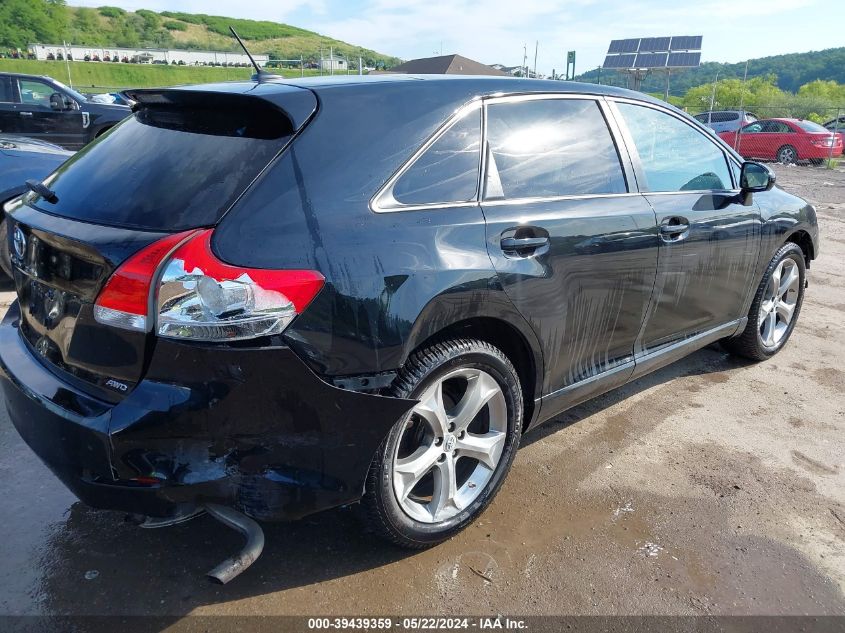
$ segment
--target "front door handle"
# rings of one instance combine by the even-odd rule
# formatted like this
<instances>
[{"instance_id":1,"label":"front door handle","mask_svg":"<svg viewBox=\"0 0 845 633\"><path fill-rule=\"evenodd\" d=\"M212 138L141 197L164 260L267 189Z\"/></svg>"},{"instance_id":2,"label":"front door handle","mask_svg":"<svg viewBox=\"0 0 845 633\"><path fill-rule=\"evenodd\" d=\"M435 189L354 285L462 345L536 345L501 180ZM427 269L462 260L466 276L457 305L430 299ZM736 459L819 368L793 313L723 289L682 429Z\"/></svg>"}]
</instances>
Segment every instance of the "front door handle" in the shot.
<instances>
[{"instance_id":1,"label":"front door handle","mask_svg":"<svg viewBox=\"0 0 845 633\"><path fill-rule=\"evenodd\" d=\"M531 249L537 249L548 244L550 239L547 237L533 237L519 238L509 237L501 239L501 246L503 250L510 251L519 251Z\"/></svg>"},{"instance_id":2,"label":"front door handle","mask_svg":"<svg viewBox=\"0 0 845 633\"><path fill-rule=\"evenodd\" d=\"M30 112L20 112L20 116L23 117L32 117L34 113Z\"/></svg>"}]
</instances>

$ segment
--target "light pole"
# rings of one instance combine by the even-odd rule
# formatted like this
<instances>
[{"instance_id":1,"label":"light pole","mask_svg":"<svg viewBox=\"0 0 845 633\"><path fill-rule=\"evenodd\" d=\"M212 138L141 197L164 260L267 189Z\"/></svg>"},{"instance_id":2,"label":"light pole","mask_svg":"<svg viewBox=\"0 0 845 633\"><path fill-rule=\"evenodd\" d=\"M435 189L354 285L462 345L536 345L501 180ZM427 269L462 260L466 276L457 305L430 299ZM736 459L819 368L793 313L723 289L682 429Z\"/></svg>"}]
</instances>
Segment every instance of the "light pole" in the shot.
<instances>
[{"instance_id":1,"label":"light pole","mask_svg":"<svg viewBox=\"0 0 845 633\"><path fill-rule=\"evenodd\" d=\"M716 89L718 81L718 77L721 70L718 70L715 78L711 95L710 106L709 110L712 112L714 107ZM709 120L711 115L708 115L708 122Z\"/></svg>"}]
</instances>

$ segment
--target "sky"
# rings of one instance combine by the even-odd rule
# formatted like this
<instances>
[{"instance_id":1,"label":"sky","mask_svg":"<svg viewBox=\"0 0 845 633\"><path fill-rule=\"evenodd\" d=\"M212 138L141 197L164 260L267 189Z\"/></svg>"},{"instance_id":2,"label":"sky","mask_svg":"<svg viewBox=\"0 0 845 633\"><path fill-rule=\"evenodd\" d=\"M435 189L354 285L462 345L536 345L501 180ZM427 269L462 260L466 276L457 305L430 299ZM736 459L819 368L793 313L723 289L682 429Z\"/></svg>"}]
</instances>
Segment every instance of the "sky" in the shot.
<instances>
[{"instance_id":1,"label":"sky","mask_svg":"<svg viewBox=\"0 0 845 633\"><path fill-rule=\"evenodd\" d=\"M654 0L492 0L250 0L244 3L231 0L69 0L69 4L81 6L117 5L127 9L170 10L268 20L287 23L404 59L458 53L488 64L521 65L526 46L529 66L534 66L535 41L539 43L536 67L540 73L564 72L566 50L576 50L576 72L584 72L601 64L611 39L680 35L703 35L703 61L738 62L751 58L845 46L845 5L839 0L768 0L764 3L729 0L664 1Z\"/></svg>"}]
</instances>

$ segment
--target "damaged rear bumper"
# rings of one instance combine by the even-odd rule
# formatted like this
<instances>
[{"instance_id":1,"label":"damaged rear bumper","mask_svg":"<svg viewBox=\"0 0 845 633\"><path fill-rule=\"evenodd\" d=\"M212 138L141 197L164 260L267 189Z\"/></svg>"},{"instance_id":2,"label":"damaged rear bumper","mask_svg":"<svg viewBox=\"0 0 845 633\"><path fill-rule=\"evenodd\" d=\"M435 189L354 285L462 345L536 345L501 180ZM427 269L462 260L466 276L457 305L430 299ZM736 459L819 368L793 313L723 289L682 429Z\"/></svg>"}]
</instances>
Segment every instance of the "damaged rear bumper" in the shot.
<instances>
[{"instance_id":1,"label":"damaged rear bumper","mask_svg":"<svg viewBox=\"0 0 845 633\"><path fill-rule=\"evenodd\" d=\"M89 506L161 517L171 516L183 507L210 502L233 506L253 517L266 520L293 519L360 499L370 461L394 422L414 405L413 401L348 391L333 386L320 379L287 347L252 348L211 346L158 340L145 379L118 405L102 402L70 386L42 364L18 333L19 309L15 303L0 325L0 379L11 420L24 440L73 493Z\"/></svg>"}]
</instances>

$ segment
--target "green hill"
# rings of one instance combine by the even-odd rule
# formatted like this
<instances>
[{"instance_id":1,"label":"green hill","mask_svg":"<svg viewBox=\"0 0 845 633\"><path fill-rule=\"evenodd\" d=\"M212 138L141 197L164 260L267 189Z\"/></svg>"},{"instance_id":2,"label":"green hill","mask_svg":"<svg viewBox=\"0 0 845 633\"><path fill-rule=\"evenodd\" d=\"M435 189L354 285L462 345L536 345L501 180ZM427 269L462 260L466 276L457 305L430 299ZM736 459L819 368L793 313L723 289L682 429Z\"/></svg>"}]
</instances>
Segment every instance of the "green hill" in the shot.
<instances>
[{"instance_id":1,"label":"green hill","mask_svg":"<svg viewBox=\"0 0 845 633\"><path fill-rule=\"evenodd\" d=\"M748 78L772 76L777 76L777 85L781 90L796 92L801 85L817 80L834 81L845 84L845 47L817 51L788 54L752 59L748 63ZM714 62L704 62L700 67L685 70L671 76L671 95L683 95L689 88L712 82L718 71L720 80L731 78L742 78L745 72L745 63L726 64ZM661 73L646 78L642 84L642 91L662 94L665 86L665 76ZM626 79L624 75L614 71L601 70L601 83L624 86ZM599 78L599 71L594 69L577 77L579 81L597 82Z\"/></svg>"},{"instance_id":2,"label":"green hill","mask_svg":"<svg viewBox=\"0 0 845 633\"><path fill-rule=\"evenodd\" d=\"M115 7L90 8L67 6L64 0L0 0L0 49L25 49L30 42L59 43L64 41L78 45L196 49L223 51L239 50L227 28L233 25L252 52L269 54L272 59L303 58L307 61L319 60L321 48L328 55L329 48L352 59L361 56L367 66L388 67L401 63L398 58L324 36L314 32L284 24L197 14L140 10L132 12Z\"/></svg>"}]
</instances>

